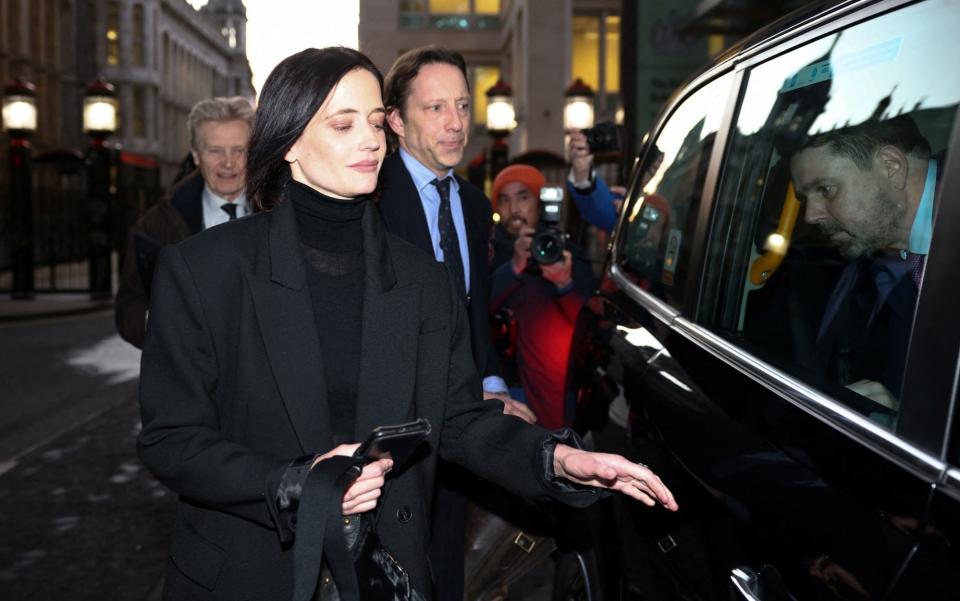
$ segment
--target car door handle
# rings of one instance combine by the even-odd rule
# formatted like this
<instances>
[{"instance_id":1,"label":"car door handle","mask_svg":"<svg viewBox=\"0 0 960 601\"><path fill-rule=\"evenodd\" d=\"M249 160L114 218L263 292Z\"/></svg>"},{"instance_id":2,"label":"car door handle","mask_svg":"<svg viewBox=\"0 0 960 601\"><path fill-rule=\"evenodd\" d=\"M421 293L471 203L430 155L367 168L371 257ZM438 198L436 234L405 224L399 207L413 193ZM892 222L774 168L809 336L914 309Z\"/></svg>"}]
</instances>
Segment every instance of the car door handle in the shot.
<instances>
[{"instance_id":1,"label":"car door handle","mask_svg":"<svg viewBox=\"0 0 960 601\"><path fill-rule=\"evenodd\" d=\"M733 569L730 574L730 585L731 601L762 601L758 596L758 576L753 570L747 567L742 566Z\"/></svg>"},{"instance_id":2,"label":"car door handle","mask_svg":"<svg viewBox=\"0 0 960 601\"><path fill-rule=\"evenodd\" d=\"M746 566L740 566L732 570L730 574L730 587L731 601L795 601L794 597L788 592L778 571L770 565L764 565L759 573Z\"/></svg>"}]
</instances>

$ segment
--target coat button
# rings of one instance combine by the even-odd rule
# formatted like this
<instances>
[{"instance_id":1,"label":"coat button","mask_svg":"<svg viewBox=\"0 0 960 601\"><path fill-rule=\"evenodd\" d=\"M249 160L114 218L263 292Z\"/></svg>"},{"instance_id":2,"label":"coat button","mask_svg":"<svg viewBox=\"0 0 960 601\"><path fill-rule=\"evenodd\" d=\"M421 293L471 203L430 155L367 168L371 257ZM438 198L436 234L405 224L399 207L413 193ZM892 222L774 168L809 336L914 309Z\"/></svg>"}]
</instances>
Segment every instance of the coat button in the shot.
<instances>
[{"instance_id":1,"label":"coat button","mask_svg":"<svg viewBox=\"0 0 960 601\"><path fill-rule=\"evenodd\" d=\"M412 516L412 512L408 505L403 505L398 508L396 512L396 516L399 522L404 523L409 522Z\"/></svg>"}]
</instances>

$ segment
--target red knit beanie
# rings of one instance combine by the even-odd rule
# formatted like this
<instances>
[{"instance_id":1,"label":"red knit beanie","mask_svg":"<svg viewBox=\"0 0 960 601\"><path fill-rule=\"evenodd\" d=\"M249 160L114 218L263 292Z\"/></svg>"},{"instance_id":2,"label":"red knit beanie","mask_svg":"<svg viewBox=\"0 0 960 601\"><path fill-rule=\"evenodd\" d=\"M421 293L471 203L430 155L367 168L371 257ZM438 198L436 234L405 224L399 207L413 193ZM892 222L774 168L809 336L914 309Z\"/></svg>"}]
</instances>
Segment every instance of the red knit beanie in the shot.
<instances>
[{"instance_id":1,"label":"red knit beanie","mask_svg":"<svg viewBox=\"0 0 960 601\"><path fill-rule=\"evenodd\" d=\"M539 200L540 189L545 185L546 180L543 174L538 170L531 166L523 164L515 164L506 167L500 171L494 180L492 187L492 193L491 200L494 211L496 211L501 189L507 184L513 182L519 182L526 186L535 197Z\"/></svg>"}]
</instances>

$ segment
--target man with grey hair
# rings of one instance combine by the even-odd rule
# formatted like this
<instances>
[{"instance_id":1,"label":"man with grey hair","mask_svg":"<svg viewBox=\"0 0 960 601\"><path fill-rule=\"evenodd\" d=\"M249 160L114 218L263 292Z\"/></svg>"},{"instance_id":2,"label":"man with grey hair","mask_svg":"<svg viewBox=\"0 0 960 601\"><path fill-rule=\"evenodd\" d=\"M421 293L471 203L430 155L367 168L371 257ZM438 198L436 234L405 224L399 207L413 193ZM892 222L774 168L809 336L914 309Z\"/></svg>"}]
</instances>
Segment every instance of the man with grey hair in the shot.
<instances>
[{"instance_id":1,"label":"man with grey hair","mask_svg":"<svg viewBox=\"0 0 960 601\"><path fill-rule=\"evenodd\" d=\"M153 270L159 251L164 245L176 243L210 227L241 217L251 212L244 191L247 148L253 124L254 111L249 101L241 97L215 97L199 101L191 110L187 122L191 154L197 170L174 187L167 196L147 211L132 228L115 304L115 323L121 338L142 349L146 328L146 321Z\"/></svg>"}]
</instances>

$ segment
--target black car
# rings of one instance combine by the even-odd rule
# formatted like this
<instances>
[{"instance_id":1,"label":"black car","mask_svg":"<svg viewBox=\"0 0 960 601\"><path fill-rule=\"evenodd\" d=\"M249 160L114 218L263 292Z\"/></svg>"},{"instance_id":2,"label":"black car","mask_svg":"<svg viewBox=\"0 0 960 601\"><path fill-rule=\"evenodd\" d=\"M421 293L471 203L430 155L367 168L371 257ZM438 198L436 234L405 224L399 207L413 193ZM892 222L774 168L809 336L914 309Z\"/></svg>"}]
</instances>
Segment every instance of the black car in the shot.
<instances>
[{"instance_id":1,"label":"black car","mask_svg":"<svg viewBox=\"0 0 960 601\"><path fill-rule=\"evenodd\" d=\"M675 492L682 509L675 516L620 499L608 499L600 538L606 599L780 599L907 600L960 599L960 454L957 407L960 376L960 300L955 270L960 264L960 125L960 2L955 0L839 2L798 12L741 43L684 86L667 104L641 148L600 287L580 313L571 356L570 383L577 395L577 426L599 450L615 450L652 466Z\"/></svg>"}]
</instances>

